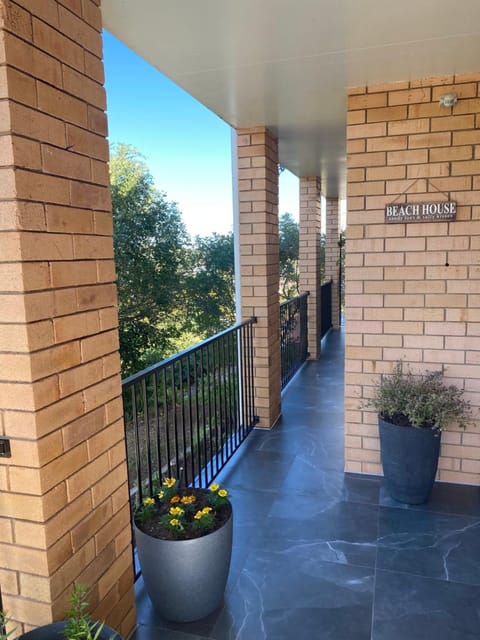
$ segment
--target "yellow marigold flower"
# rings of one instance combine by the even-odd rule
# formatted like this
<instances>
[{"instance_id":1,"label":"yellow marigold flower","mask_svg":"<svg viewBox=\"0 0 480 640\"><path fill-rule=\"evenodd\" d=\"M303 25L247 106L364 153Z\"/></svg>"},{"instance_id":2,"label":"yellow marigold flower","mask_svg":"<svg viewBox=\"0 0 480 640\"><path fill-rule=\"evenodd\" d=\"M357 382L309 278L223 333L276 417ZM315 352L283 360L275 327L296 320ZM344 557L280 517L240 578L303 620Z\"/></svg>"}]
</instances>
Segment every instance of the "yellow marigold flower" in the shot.
<instances>
[{"instance_id":1,"label":"yellow marigold flower","mask_svg":"<svg viewBox=\"0 0 480 640\"><path fill-rule=\"evenodd\" d=\"M184 510L182 508L178 507L171 507L169 511L170 514L176 516L181 516L184 512Z\"/></svg>"},{"instance_id":2,"label":"yellow marigold flower","mask_svg":"<svg viewBox=\"0 0 480 640\"><path fill-rule=\"evenodd\" d=\"M228 491L224 489L222 489L218 491L218 495L221 497L226 497L228 495Z\"/></svg>"},{"instance_id":3,"label":"yellow marigold flower","mask_svg":"<svg viewBox=\"0 0 480 640\"><path fill-rule=\"evenodd\" d=\"M170 499L170 502L173 504L180 502L180 498L177 494Z\"/></svg>"},{"instance_id":4,"label":"yellow marigold flower","mask_svg":"<svg viewBox=\"0 0 480 640\"><path fill-rule=\"evenodd\" d=\"M154 504L155 500L152 498L146 498L145 500L144 498L143 504L146 506Z\"/></svg>"},{"instance_id":5,"label":"yellow marigold flower","mask_svg":"<svg viewBox=\"0 0 480 640\"><path fill-rule=\"evenodd\" d=\"M202 510L198 511L197 512L194 516L194 519L199 520L205 515Z\"/></svg>"},{"instance_id":6,"label":"yellow marigold flower","mask_svg":"<svg viewBox=\"0 0 480 640\"><path fill-rule=\"evenodd\" d=\"M174 478L168 478L168 477L163 480L163 485L169 488L171 488L175 485L176 481L176 479Z\"/></svg>"},{"instance_id":7,"label":"yellow marigold flower","mask_svg":"<svg viewBox=\"0 0 480 640\"><path fill-rule=\"evenodd\" d=\"M193 495L189 495L191 496L183 496L181 499L181 503L184 504L191 504L196 501L196 497Z\"/></svg>"},{"instance_id":8,"label":"yellow marigold flower","mask_svg":"<svg viewBox=\"0 0 480 640\"><path fill-rule=\"evenodd\" d=\"M180 521L176 518L172 518L170 521L170 525L173 526L178 526L180 525Z\"/></svg>"},{"instance_id":9,"label":"yellow marigold flower","mask_svg":"<svg viewBox=\"0 0 480 640\"><path fill-rule=\"evenodd\" d=\"M160 491L158 494L158 496L161 500L163 498L165 494L164 495L164 491Z\"/></svg>"},{"instance_id":10,"label":"yellow marigold flower","mask_svg":"<svg viewBox=\"0 0 480 640\"><path fill-rule=\"evenodd\" d=\"M202 509L202 513L205 514L207 514L211 512L212 511L212 507L207 506Z\"/></svg>"},{"instance_id":11,"label":"yellow marigold flower","mask_svg":"<svg viewBox=\"0 0 480 640\"><path fill-rule=\"evenodd\" d=\"M219 488L219 484L218 484L215 483L210 486L210 491L215 492L217 492Z\"/></svg>"}]
</instances>

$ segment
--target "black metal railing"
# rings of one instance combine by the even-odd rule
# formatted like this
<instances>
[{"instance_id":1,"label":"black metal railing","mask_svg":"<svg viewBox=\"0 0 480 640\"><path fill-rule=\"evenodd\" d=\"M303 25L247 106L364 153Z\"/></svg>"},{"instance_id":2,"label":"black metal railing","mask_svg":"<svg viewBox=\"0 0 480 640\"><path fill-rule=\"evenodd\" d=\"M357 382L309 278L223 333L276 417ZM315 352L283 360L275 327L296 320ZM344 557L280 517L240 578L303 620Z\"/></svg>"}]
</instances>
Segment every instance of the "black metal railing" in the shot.
<instances>
[{"instance_id":1,"label":"black metal railing","mask_svg":"<svg viewBox=\"0 0 480 640\"><path fill-rule=\"evenodd\" d=\"M323 338L332 326L332 280L326 283L321 285L321 338Z\"/></svg>"},{"instance_id":2,"label":"black metal railing","mask_svg":"<svg viewBox=\"0 0 480 640\"><path fill-rule=\"evenodd\" d=\"M224 331L191 348L125 379L122 384L129 478L132 508L141 503L144 497L156 493L163 475L180 477L186 485L206 487L225 465L255 424L253 377L253 326L255 318Z\"/></svg>"},{"instance_id":3,"label":"black metal railing","mask_svg":"<svg viewBox=\"0 0 480 640\"><path fill-rule=\"evenodd\" d=\"M309 294L306 293L289 300L280 305L280 338L281 360L281 384L283 389L303 363L308 358L307 323L307 299Z\"/></svg>"}]
</instances>

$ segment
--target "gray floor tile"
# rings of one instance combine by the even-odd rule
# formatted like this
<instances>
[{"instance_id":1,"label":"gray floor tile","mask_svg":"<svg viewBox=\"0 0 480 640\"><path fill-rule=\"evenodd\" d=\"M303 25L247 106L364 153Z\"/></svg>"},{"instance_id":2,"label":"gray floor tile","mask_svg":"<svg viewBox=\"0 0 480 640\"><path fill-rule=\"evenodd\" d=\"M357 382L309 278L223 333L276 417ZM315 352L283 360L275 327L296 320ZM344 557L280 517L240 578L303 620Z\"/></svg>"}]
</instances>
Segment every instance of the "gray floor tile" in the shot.
<instances>
[{"instance_id":1,"label":"gray floor tile","mask_svg":"<svg viewBox=\"0 0 480 640\"><path fill-rule=\"evenodd\" d=\"M480 587L449 582L407 574L382 571L377 571L375 588L374 617L372 640L426 640L431 638L437 640L479 640L480 603Z\"/></svg>"}]
</instances>

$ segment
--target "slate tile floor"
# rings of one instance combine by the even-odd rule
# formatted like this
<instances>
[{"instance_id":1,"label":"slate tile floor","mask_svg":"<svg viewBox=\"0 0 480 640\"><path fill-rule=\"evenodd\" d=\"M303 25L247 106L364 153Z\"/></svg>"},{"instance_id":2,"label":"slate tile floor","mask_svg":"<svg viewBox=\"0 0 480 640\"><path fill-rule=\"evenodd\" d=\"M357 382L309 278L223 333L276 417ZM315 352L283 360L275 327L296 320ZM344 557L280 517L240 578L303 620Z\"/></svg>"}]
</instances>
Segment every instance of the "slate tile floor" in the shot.
<instances>
[{"instance_id":1,"label":"slate tile floor","mask_svg":"<svg viewBox=\"0 0 480 640\"><path fill-rule=\"evenodd\" d=\"M291 384L284 396L282 420L272 432L254 431L219 479L232 491L235 517L232 565L223 608L200 622L180 625L167 622L155 615L140 578L137 584L138 627L134 640L430 640L463 640L480 638L480 488L437 484L428 504L412 508L395 502L383 492L381 478L343 474L343 333L331 331L325 340L321 361L309 363Z\"/></svg>"}]
</instances>

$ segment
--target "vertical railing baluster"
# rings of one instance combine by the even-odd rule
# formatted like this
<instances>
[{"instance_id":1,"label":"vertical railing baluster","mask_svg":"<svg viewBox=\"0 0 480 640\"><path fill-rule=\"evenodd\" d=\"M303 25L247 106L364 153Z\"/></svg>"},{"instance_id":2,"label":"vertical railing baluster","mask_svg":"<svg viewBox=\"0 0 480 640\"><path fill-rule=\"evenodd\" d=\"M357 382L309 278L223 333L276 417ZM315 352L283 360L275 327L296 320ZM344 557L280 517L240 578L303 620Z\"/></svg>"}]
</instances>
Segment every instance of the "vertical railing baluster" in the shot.
<instances>
[{"instance_id":1,"label":"vertical railing baluster","mask_svg":"<svg viewBox=\"0 0 480 640\"><path fill-rule=\"evenodd\" d=\"M142 379L141 383L142 387L144 418L145 444L146 466L147 475L146 480L148 488L148 495L151 496L153 492L152 466L151 453L150 427L148 403L147 385L148 381L148 377Z\"/></svg>"},{"instance_id":2,"label":"vertical railing baluster","mask_svg":"<svg viewBox=\"0 0 480 640\"><path fill-rule=\"evenodd\" d=\"M183 479L185 486L189 485L191 481L189 477L188 454L188 449L186 425L185 402L185 392L184 390L185 386L184 382L185 374L185 358L178 359L179 377L179 398L181 410L180 420L181 424L182 454L183 460L179 459L179 464L183 469L184 474Z\"/></svg>"},{"instance_id":3,"label":"vertical railing baluster","mask_svg":"<svg viewBox=\"0 0 480 640\"><path fill-rule=\"evenodd\" d=\"M249 422L250 418L248 396L249 398L249 381L247 376L248 368L248 358L249 356L246 341L246 327L240 327L240 342L241 346L240 350L241 356L240 363L242 383L241 399L242 405L242 420L240 425L239 434L240 438L242 438L245 430L245 424Z\"/></svg>"},{"instance_id":4,"label":"vertical railing baluster","mask_svg":"<svg viewBox=\"0 0 480 640\"><path fill-rule=\"evenodd\" d=\"M218 360L219 395L220 435L220 459L221 467L224 466L226 459L226 453L225 449L226 441L226 427L225 404L225 372L224 365L225 361L224 356L224 337L217 342Z\"/></svg>"},{"instance_id":5,"label":"vertical railing baluster","mask_svg":"<svg viewBox=\"0 0 480 640\"><path fill-rule=\"evenodd\" d=\"M153 399L154 403L155 411L154 415L155 431L155 441L156 449L157 467L158 481L160 485L160 482L162 471L162 460L163 458L161 450L160 425L160 409L159 405L158 382L158 373L156 370L153 375L154 395Z\"/></svg>"},{"instance_id":6,"label":"vertical railing baluster","mask_svg":"<svg viewBox=\"0 0 480 640\"><path fill-rule=\"evenodd\" d=\"M224 434L225 461L229 459L230 455L231 441L230 443L231 433L231 423L230 400L229 388L230 382L229 357L229 344L230 334L228 334L222 341L223 376L223 388L224 410L223 426L222 430Z\"/></svg>"},{"instance_id":7,"label":"vertical railing baluster","mask_svg":"<svg viewBox=\"0 0 480 640\"><path fill-rule=\"evenodd\" d=\"M175 453L175 475L178 479L180 472L179 447L178 434L178 426L177 403L177 382L176 369L177 361L176 360L171 366L172 385L171 383L172 390L172 402L173 424L174 447Z\"/></svg>"},{"instance_id":8,"label":"vertical railing baluster","mask_svg":"<svg viewBox=\"0 0 480 640\"><path fill-rule=\"evenodd\" d=\"M217 398L218 394L217 375L216 343L212 343L210 353L211 353L210 372L212 384L211 383L213 400L213 426L214 448L215 455L213 455L211 460L212 464L212 476L216 474L217 463L214 467L214 461L216 464L219 452L218 425L218 419Z\"/></svg>"},{"instance_id":9,"label":"vertical railing baluster","mask_svg":"<svg viewBox=\"0 0 480 640\"><path fill-rule=\"evenodd\" d=\"M213 405L212 394L211 369L211 345L209 345L206 350L207 366L207 382L208 404L208 415L209 437L209 461L210 471L208 483L210 485L210 479L214 477L213 468L214 442L214 433L212 415L212 409Z\"/></svg>"},{"instance_id":10,"label":"vertical railing baluster","mask_svg":"<svg viewBox=\"0 0 480 640\"><path fill-rule=\"evenodd\" d=\"M195 452L194 441L193 418L193 409L192 405L193 401L192 396L192 385L194 362L192 366L191 360L192 356L194 359L194 354L190 354L185 358L187 373L186 372L187 379L187 390L188 412L188 419L189 427L188 431L189 435L189 456L190 468L191 484L195 486L196 473L195 468Z\"/></svg>"},{"instance_id":11,"label":"vertical railing baluster","mask_svg":"<svg viewBox=\"0 0 480 640\"><path fill-rule=\"evenodd\" d=\"M198 479L199 486L203 486L201 476L203 466L202 463L202 453L201 422L201 418L199 396L200 390L199 386L198 367L199 367L198 363L201 356L199 351L195 351L193 354L194 362L194 376L195 398L195 419L197 443L196 449L197 453L197 463L198 467L195 475Z\"/></svg>"},{"instance_id":12,"label":"vertical railing baluster","mask_svg":"<svg viewBox=\"0 0 480 640\"><path fill-rule=\"evenodd\" d=\"M166 451L167 455L167 470L168 476L172 477L171 458L172 460L171 447L171 441L170 434L171 430L170 421L170 415L168 395L167 378L167 373L171 367L166 367L162 370L163 376L164 400L164 413L165 419L164 423L165 431Z\"/></svg>"},{"instance_id":13,"label":"vertical railing baluster","mask_svg":"<svg viewBox=\"0 0 480 640\"><path fill-rule=\"evenodd\" d=\"M135 458L137 490L137 498L136 503L141 504L143 500L141 466L140 443L138 423L138 416L136 396L136 386L134 383L131 387L131 393L132 411L134 435L134 444Z\"/></svg>"},{"instance_id":14,"label":"vertical railing baluster","mask_svg":"<svg viewBox=\"0 0 480 640\"><path fill-rule=\"evenodd\" d=\"M254 398L254 356L253 333L253 325L249 324L246 328L248 333L249 353L249 374L249 401L250 399L249 416L248 429L245 433L245 436L254 425L256 421L255 413Z\"/></svg>"}]
</instances>

